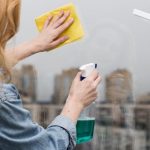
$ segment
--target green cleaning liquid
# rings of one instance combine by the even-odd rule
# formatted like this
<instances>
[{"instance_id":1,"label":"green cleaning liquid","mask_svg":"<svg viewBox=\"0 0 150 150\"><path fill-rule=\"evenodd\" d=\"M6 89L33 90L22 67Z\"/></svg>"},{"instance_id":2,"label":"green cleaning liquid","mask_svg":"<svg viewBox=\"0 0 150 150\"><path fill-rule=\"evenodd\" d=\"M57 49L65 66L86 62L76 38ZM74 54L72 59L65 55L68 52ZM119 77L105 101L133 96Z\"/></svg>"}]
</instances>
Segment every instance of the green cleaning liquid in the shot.
<instances>
[{"instance_id":1,"label":"green cleaning liquid","mask_svg":"<svg viewBox=\"0 0 150 150\"><path fill-rule=\"evenodd\" d=\"M94 128L95 122L95 118L87 118L85 119L78 119L76 127L77 131L77 144L84 143L90 141L93 137Z\"/></svg>"}]
</instances>

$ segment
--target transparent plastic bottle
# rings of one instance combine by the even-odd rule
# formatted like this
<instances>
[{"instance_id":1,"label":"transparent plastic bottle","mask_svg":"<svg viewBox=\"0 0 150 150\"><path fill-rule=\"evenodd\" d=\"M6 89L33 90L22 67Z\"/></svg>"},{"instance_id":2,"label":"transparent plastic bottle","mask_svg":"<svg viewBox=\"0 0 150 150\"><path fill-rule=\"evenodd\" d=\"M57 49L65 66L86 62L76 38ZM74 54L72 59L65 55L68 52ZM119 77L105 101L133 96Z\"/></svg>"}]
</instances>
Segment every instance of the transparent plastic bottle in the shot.
<instances>
[{"instance_id":1,"label":"transparent plastic bottle","mask_svg":"<svg viewBox=\"0 0 150 150\"><path fill-rule=\"evenodd\" d=\"M77 130L77 144L84 143L90 141L93 137L95 122L95 117L94 113L95 103L92 103L91 105L84 109L79 118L77 122L76 128ZM91 64L87 64L80 67L80 69L82 72L81 80L84 80L93 70L97 68L97 64L93 63L89 63Z\"/></svg>"}]
</instances>

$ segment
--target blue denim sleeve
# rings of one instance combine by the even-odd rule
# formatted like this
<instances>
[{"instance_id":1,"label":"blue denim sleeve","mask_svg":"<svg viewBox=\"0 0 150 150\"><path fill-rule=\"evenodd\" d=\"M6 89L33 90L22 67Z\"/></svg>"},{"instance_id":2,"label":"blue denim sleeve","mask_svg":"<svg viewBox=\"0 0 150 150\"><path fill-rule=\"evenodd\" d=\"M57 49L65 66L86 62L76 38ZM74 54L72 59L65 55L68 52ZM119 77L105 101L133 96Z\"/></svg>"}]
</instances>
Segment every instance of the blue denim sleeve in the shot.
<instances>
[{"instance_id":1,"label":"blue denim sleeve","mask_svg":"<svg viewBox=\"0 0 150 150\"><path fill-rule=\"evenodd\" d=\"M45 129L37 124L38 123L33 123L31 119L30 112L22 107L22 103L20 98L19 97L18 93L15 88L9 85L4 88L4 89L5 90L0 92L0 150L54 150L71 150L75 147L76 141L76 130L75 125L70 119L66 117L61 115L57 116L53 122Z\"/></svg>"}]
</instances>

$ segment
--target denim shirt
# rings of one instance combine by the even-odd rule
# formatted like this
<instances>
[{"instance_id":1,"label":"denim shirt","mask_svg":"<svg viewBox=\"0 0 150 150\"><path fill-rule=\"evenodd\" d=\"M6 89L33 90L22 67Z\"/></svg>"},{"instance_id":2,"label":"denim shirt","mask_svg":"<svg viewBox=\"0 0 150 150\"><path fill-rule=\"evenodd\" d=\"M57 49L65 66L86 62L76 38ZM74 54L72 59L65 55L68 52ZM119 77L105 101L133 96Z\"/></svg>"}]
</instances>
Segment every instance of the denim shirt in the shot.
<instances>
[{"instance_id":1,"label":"denim shirt","mask_svg":"<svg viewBox=\"0 0 150 150\"><path fill-rule=\"evenodd\" d=\"M37 124L38 123L33 123L31 117L30 112L22 107L22 102L19 95L18 91L14 85L12 84L3 84L0 90L0 150L71 150L75 147L76 141L76 130L75 125L70 119L66 117L61 115L57 116L51 124L45 129Z\"/></svg>"}]
</instances>

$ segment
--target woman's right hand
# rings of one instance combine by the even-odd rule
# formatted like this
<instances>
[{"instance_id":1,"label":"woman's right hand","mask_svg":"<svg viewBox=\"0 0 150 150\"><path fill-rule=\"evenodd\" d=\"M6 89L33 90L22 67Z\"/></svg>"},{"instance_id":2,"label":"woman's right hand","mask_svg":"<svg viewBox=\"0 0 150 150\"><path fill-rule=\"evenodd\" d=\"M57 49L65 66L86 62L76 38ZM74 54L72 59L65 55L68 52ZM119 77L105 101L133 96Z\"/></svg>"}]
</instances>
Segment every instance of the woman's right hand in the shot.
<instances>
[{"instance_id":1,"label":"woman's right hand","mask_svg":"<svg viewBox=\"0 0 150 150\"><path fill-rule=\"evenodd\" d=\"M81 72L78 73L73 82L69 93L69 98L70 96L72 100L73 98L75 102L76 103L82 107L84 108L90 104L94 101L95 101L98 95L97 88L97 87L99 84L101 80L101 78L97 70L94 70L89 77L85 78L84 80L80 81Z\"/></svg>"},{"instance_id":2,"label":"woman's right hand","mask_svg":"<svg viewBox=\"0 0 150 150\"><path fill-rule=\"evenodd\" d=\"M80 115L80 114L85 107L89 105L94 101L95 101L98 95L97 88L101 80L101 76L99 74L97 70L94 70L87 78L81 81L80 80L81 72L78 73L75 78L70 89L70 91L65 105L61 114L68 117L75 123Z\"/></svg>"}]
</instances>

